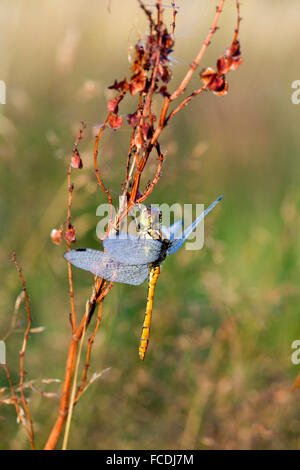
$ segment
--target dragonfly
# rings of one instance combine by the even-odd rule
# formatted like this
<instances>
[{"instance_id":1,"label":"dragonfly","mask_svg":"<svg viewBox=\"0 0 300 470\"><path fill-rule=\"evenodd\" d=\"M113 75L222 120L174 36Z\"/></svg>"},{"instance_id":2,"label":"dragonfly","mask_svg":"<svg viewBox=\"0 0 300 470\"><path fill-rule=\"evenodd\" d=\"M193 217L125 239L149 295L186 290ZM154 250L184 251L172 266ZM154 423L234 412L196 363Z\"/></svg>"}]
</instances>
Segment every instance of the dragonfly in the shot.
<instances>
[{"instance_id":1,"label":"dragonfly","mask_svg":"<svg viewBox=\"0 0 300 470\"><path fill-rule=\"evenodd\" d=\"M139 347L139 358L144 361L149 342L155 288L160 272L160 266L167 257L180 249L193 231L205 217L219 202L224 196L220 196L205 210L195 219L189 227L182 231L183 221L177 221L168 228L164 227L162 231L153 233L147 229L145 235L134 236L123 231L109 236L103 240L104 251L87 248L80 248L68 251L64 255L65 259L73 265L108 281L133 285L140 285L148 278L148 291L146 308Z\"/></svg>"}]
</instances>

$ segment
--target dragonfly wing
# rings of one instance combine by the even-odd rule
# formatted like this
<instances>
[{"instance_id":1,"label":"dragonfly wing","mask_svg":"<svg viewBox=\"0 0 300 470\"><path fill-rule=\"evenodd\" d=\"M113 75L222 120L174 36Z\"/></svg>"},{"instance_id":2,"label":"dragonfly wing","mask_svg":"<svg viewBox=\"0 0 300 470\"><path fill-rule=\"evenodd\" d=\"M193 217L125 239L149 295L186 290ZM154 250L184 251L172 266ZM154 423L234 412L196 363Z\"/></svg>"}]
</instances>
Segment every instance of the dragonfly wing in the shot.
<instances>
[{"instance_id":1,"label":"dragonfly wing","mask_svg":"<svg viewBox=\"0 0 300 470\"><path fill-rule=\"evenodd\" d=\"M72 250L64 254L65 259L75 266L88 271L106 280L133 285L140 285L148 278L148 267L146 264L132 265L123 264L116 261L111 258L105 253L101 251L90 249L79 249L75 250Z\"/></svg>"},{"instance_id":2,"label":"dragonfly wing","mask_svg":"<svg viewBox=\"0 0 300 470\"><path fill-rule=\"evenodd\" d=\"M103 240L103 246L110 258L113 258L115 261L129 265L133 265L148 264L158 259L161 249L161 242L157 240L137 238L126 234L126 237L122 236L109 237Z\"/></svg>"},{"instance_id":3,"label":"dragonfly wing","mask_svg":"<svg viewBox=\"0 0 300 470\"><path fill-rule=\"evenodd\" d=\"M174 223L174 224L169 227L169 240L171 241L175 239L182 229L183 225L183 220L181 220Z\"/></svg>"},{"instance_id":4,"label":"dragonfly wing","mask_svg":"<svg viewBox=\"0 0 300 470\"><path fill-rule=\"evenodd\" d=\"M215 201L204 211L202 213L181 235L182 236L178 239L174 239L170 247L167 252L169 254L167 255L172 254L178 250L183 244L187 239L192 232L197 226L205 217L218 203L223 197L224 196L221 196Z\"/></svg>"}]
</instances>

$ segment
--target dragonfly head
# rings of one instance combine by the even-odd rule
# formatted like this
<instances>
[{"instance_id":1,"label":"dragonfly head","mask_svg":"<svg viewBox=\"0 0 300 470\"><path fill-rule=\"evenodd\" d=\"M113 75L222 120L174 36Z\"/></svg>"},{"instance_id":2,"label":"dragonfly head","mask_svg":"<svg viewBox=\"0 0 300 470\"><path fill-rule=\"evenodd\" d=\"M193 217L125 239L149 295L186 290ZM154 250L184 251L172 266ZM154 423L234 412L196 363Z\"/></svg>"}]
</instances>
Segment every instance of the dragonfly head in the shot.
<instances>
[{"instance_id":1,"label":"dragonfly head","mask_svg":"<svg viewBox=\"0 0 300 470\"><path fill-rule=\"evenodd\" d=\"M162 239L162 212L158 209L149 205L148 207L142 207L137 225L139 236L143 238L150 238L160 240Z\"/></svg>"}]
</instances>

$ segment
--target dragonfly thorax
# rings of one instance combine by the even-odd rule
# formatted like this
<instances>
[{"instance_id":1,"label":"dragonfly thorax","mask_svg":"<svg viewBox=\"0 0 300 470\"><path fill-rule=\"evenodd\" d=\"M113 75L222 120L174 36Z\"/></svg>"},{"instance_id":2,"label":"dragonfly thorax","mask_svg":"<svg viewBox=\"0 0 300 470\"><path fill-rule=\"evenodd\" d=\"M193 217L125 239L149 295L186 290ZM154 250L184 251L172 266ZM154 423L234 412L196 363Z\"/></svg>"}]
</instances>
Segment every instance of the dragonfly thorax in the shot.
<instances>
[{"instance_id":1,"label":"dragonfly thorax","mask_svg":"<svg viewBox=\"0 0 300 470\"><path fill-rule=\"evenodd\" d=\"M164 239L162 240L161 241L161 249L158 258L153 262L149 264L149 269L153 269L152 268L160 265L166 258L168 253L168 249L171 245L171 243L169 240L165 239Z\"/></svg>"}]
</instances>

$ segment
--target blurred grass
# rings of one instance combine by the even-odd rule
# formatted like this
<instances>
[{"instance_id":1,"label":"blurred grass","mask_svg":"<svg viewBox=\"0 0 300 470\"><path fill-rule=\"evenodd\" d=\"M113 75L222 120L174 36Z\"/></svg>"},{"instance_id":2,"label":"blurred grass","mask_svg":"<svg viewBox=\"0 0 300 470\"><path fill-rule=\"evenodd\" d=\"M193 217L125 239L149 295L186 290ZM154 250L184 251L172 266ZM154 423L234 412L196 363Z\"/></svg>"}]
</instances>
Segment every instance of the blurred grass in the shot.
<instances>
[{"instance_id":1,"label":"blurred grass","mask_svg":"<svg viewBox=\"0 0 300 470\"><path fill-rule=\"evenodd\" d=\"M112 368L88 390L75 410L71 431L70 448L124 449L207 448L300 449L300 415L299 392L291 390L298 369L290 360L292 342L300 337L299 306L299 150L299 108L291 103L291 82L299 78L299 66L295 58L298 42L297 31L300 6L298 1L243 1L241 39L245 62L237 72L229 75L230 94L224 99L209 94L202 96L176 117L165 133L162 148L168 152L163 176L151 199L153 203L208 203L223 193L224 201L207 220L205 248L197 254L182 250L165 262L156 293L150 350L145 363L138 362L137 348L146 297L146 285L139 288L116 285L104 303L103 322L95 344L90 372ZM22 264L30 295L34 326L45 325L46 331L31 337L26 359L27 378L55 377L61 379L69 338L67 280L62 247L53 246L49 238L49 232L65 218L67 163L80 119L88 122L88 130L81 148L85 167L75 178L74 219L78 232L78 246L97 247L95 228L98 221L94 211L104 198L97 188L91 166L92 131L105 115L108 84L128 73L127 55L137 35L144 35L146 24L134 0L112 1L110 14L105 1L71 2L19 0L3 0L0 5L1 80L7 83L7 105L0 107L0 208L1 336L6 332L20 287L10 256L14 249ZM174 55L174 87L195 55L209 27L215 7L215 1L178 1L177 46ZM124 130L117 133L107 132L101 154L104 176L116 199L119 193L129 134ZM37 393L31 396L30 407L35 417L38 445L42 446L56 415L59 400L42 398ZM3 405L0 410L1 449L28 448L23 431L16 423L14 408ZM202 65L214 66L216 59L230 43L235 17L233 2L227 2L221 27ZM91 275L75 270L77 312L82 311L90 291ZM18 353L21 343L21 331L12 335L7 343L8 364L16 384ZM48 391L60 391L56 383L42 387ZM0 386L7 386L1 371ZM129 102L121 112L132 111ZM25 311L22 305L20 312L25 320Z\"/></svg>"}]
</instances>

